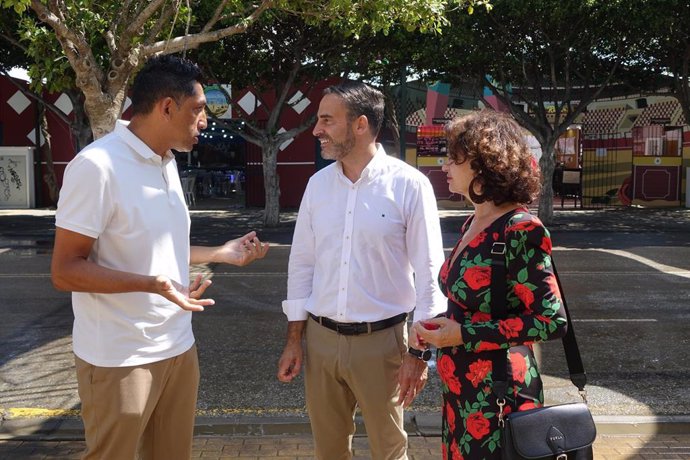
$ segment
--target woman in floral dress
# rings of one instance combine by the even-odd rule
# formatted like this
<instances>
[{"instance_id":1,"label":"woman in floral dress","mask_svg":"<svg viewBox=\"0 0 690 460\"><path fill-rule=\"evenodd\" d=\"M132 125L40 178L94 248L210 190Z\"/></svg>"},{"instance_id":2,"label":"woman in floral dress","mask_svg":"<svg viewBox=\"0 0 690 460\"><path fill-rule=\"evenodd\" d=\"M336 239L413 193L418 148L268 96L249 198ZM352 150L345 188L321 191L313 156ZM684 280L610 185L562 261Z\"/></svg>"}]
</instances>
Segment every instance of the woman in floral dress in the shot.
<instances>
[{"instance_id":1,"label":"woman in floral dress","mask_svg":"<svg viewBox=\"0 0 690 460\"><path fill-rule=\"evenodd\" d=\"M446 316L413 325L410 340L413 347L420 349L429 344L437 347L437 365L443 388L442 435L444 459L501 459L501 440L498 418L499 410L493 390L492 372L495 366L505 365L503 357L508 356L508 388L504 413L529 409L543 405L542 383L532 349L532 343L560 337L566 333L566 320L551 262L551 242L549 232L523 205L531 203L541 187L539 171L517 123L506 115L486 110L451 121L446 129L448 140L448 159L442 170L447 173L450 191L464 195L474 206L474 214L468 218L461 230L460 239L443 266L439 278L440 287L449 300ZM491 248L494 241L506 242L506 297L508 318L494 321L491 314Z\"/></svg>"}]
</instances>

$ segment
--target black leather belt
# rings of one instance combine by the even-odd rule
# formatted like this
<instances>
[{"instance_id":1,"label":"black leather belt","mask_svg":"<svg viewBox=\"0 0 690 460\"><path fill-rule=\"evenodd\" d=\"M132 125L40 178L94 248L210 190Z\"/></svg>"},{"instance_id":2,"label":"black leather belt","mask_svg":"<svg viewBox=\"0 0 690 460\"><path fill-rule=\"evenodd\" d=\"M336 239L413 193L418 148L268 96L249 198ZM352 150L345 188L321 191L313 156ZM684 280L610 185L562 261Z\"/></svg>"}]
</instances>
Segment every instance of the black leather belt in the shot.
<instances>
[{"instance_id":1,"label":"black leather belt","mask_svg":"<svg viewBox=\"0 0 690 460\"><path fill-rule=\"evenodd\" d=\"M344 335L357 335L370 333L388 328L407 320L407 313L403 313L390 318L379 321L369 323L365 322L348 323L338 322L326 317L319 317L309 312L310 317L321 325L338 333Z\"/></svg>"}]
</instances>

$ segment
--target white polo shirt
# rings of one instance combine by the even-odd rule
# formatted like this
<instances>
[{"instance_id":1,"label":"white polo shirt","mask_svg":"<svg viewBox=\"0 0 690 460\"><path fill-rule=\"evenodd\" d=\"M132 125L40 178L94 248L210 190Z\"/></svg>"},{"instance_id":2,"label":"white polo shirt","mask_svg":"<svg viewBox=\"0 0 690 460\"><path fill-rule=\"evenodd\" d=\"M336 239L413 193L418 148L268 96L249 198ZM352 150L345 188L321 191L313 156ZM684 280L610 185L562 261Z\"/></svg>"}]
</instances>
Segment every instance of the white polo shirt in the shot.
<instances>
[{"instance_id":1,"label":"white polo shirt","mask_svg":"<svg viewBox=\"0 0 690 460\"><path fill-rule=\"evenodd\" d=\"M189 284L189 240L190 218L186 207L174 157L170 151L164 160L127 128L127 122L118 121L114 131L83 149L69 164L65 172L56 215L56 226L96 239L89 259L100 266L143 275L164 275L184 285ZM191 324L191 314L159 295L140 292L109 294L74 292L72 296L74 315L73 340L74 352L80 358L94 365L106 367L117 367L147 364L176 356L188 350L194 342Z\"/></svg>"}]
</instances>

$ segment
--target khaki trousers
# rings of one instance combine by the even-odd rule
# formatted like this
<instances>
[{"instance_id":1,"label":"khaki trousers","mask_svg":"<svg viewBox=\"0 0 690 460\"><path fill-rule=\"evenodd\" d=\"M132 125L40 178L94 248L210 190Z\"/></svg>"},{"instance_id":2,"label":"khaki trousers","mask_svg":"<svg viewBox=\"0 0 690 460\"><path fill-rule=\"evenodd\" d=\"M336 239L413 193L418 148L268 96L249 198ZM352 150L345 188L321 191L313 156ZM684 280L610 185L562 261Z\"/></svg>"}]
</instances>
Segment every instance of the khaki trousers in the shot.
<instances>
[{"instance_id":1,"label":"khaki trousers","mask_svg":"<svg viewBox=\"0 0 690 460\"><path fill-rule=\"evenodd\" d=\"M85 427L86 449L82 460L178 460L189 460L191 456L195 413L199 378L199 369L197 351L195 345L186 352L176 357L145 365L129 367L96 367L75 356L79 394L82 405L81 412Z\"/></svg>"},{"instance_id":2,"label":"khaki trousers","mask_svg":"<svg viewBox=\"0 0 690 460\"><path fill-rule=\"evenodd\" d=\"M373 460L407 460L407 436L403 426L403 408L396 403L399 391L398 374L407 345L407 329L404 321L392 327L369 334L353 336L341 335L319 324L310 317L306 327L306 347L305 384L307 407L314 439L316 458L322 460L346 460L352 458L351 442L355 431L354 415L358 405L361 411L369 440Z\"/></svg>"}]
</instances>

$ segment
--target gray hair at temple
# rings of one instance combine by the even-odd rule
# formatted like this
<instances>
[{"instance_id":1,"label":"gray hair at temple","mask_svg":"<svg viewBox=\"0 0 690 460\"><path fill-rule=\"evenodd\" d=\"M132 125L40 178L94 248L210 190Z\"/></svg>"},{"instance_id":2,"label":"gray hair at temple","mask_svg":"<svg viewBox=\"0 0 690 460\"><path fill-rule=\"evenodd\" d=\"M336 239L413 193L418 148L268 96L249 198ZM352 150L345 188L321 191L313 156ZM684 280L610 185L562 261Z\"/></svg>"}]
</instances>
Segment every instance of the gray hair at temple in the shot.
<instances>
[{"instance_id":1,"label":"gray hair at temple","mask_svg":"<svg viewBox=\"0 0 690 460\"><path fill-rule=\"evenodd\" d=\"M327 87L322 94L327 95L329 94L339 96L345 103L348 109L348 117L351 122L363 115L367 118L371 132L376 138L383 124L385 101L383 94L378 90L361 82L350 80L346 80L339 84Z\"/></svg>"}]
</instances>

